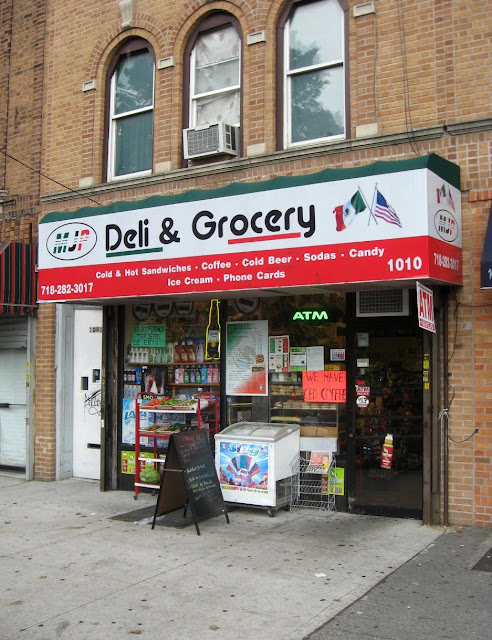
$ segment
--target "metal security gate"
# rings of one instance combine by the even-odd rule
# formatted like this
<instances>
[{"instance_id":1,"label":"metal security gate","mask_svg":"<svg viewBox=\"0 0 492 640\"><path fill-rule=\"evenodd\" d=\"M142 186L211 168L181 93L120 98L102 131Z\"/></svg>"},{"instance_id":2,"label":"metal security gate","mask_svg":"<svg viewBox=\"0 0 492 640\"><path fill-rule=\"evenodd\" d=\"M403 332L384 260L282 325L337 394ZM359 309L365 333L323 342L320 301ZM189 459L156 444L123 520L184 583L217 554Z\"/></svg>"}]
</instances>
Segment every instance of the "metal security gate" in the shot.
<instances>
[{"instance_id":1,"label":"metal security gate","mask_svg":"<svg viewBox=\"0 0 492 640\"><path fill-rule=\"evenodd\" d=\"M0 319L0 468L12 468L25 470L27 463L28 435L28 382L27 375L28 353L28 318L9 317L5 319Z\"/></svg>"}]
</instances>

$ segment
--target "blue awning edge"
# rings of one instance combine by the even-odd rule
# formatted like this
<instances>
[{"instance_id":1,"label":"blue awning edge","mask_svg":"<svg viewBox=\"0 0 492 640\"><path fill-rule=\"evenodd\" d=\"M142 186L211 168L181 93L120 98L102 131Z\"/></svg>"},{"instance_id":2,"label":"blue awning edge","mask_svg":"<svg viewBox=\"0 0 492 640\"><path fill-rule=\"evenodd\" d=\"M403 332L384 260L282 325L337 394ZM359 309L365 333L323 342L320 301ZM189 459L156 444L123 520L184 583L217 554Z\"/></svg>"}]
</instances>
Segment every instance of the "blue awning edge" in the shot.
<instances>
[{"instance_id":1,"label":"blue awning edge","mask_svg":"<svg viewBox=\"0 0 492 640\"><path fill-rule=\"evenodd\" d=\"M483 245L480 270L481 274L481 283L480 288L484 289L485 288L489 289L492 288L492 206L491 204L486 232Z\"/></svg>"}]
</instances>

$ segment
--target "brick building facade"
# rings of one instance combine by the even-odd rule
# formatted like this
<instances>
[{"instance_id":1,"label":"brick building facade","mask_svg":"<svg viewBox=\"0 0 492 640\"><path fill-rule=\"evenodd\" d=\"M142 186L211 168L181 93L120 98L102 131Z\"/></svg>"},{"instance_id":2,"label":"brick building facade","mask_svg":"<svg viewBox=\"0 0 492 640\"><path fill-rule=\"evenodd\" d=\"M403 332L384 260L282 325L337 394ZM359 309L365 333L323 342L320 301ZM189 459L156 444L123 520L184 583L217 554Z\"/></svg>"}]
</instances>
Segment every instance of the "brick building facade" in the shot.
<instances>
[{"instance_id":1,"label":"brick building facade","mask_svg":"<svg viewBox=\"0 0 492 640\"><path fill-rule=\"evenodd\" d=\"M287 24L297 3L284 1L214 1L98 0L86 7L72 0L48 2L45 23L31 19L38 39L31 40L32 51L22 50L32 74L27 95L12 83L21 83L22 74L10 74L10 103L2 106L3 121L8 120L7 148L57 182L28 173L30 188L25 197L36 214L37 185L41 185L41 217L52 212L69 212L119 202L137 202L152 196L176 196L194 190L216 189L232 184L257 183L277 177L307 176L325 169L359 168L377 161L401 161L434 153L460 166L463 249L463 286L446 287L441 315L448 320L441 333L441 372L449 368L448 381L440 379L432 421L440 451L439 469L424 481L424 491L436 493L438 506L432 507L423 520L491 526L492 518L492 473L491 382L487 366L492 354L491 290L480 289L480 261L492 197L491 158L490 69L492 10L483 0L432 2L340 2L343 18L343 61L329 68L343 68L343 133L298 141L284 134L289 117L284 90L290 79L283 66ZM240 41L240 154L185 161L182 129L196 125L193 89L190 85L190 54L204 24L214 25L233 24ZM145 42L155 63L151 168L137 175L111 177L108 132L112 116L110 82L120 49L136 38ZM37 339L35 413L35 478L49 480L56 478L55 310L53 304L41 304L37 316ZM28 233L27 215L22 222L0 221L2 237L36 240L36 225ZM30 116L23 124L30 145L17 141L16 99L31 97ZM39 154L40 88L36 86L43 66L40 39L45 38L44 85L42 92L42 146ZM13 180L26 185L24 169L12 166L3 179L8 190ZM42 9L43 3L24 3Z\"/></svg>"}]
</instances>

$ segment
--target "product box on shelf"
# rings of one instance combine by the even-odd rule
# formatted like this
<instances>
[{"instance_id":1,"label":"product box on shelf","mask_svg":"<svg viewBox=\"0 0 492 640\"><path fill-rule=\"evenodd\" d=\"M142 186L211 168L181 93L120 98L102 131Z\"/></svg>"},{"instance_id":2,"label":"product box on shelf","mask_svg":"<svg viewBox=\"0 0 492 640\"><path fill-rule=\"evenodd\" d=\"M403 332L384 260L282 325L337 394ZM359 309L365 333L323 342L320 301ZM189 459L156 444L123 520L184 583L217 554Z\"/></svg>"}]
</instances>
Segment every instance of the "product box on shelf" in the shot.
<instances>
[{"instance_id":1,"label":"product box on shelf","mask_svg":"<svg viewBox=\"0 0 492 640\"><path fill-rule=\"evenodd\" d=\"M300 451L310 452L311 451L322 451L337 452L337 445L338 431L337 427L323 426L300 426Z\"/></svg>"},{"instance_id":2,"label":"product box on shelf","mask_svg":"<svg viewBox=\"0 0 492 640\"><path fill-rule=\"evenodd\" d=\"M300 433L301 437L326 438L338 438L338 428L330 426L300 426Z\"/></svg>"}]
</instances>

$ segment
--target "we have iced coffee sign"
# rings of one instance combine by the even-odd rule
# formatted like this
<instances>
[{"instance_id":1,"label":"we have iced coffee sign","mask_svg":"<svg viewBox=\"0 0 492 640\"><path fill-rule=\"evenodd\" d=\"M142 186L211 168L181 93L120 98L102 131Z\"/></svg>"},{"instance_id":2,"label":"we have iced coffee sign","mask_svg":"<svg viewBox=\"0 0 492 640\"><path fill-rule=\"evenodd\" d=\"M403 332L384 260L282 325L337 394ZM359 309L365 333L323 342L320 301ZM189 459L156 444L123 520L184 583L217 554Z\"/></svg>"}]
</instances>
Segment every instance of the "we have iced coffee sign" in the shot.
<instances>
[{"instance_id":1,"label":"we have iced coffee sign","mask_svg":"<svg viewBox=\"0 0 492 640\"><path fill-rule=\"evenodd\" d=\"M136 203L122 202L106 207L84 209L71 213L50 213L41 220L39 235L39 301L124 299L144 295L151 296L271 289L280 290L302 286L401 280L406 281L424 280L460 284L462 276L459 168L436 155L406 161L376 164L349 170L328 170L307 176L283 178L256 184L234 184L218 190L190 192L178 196L153 198Z\"/></svg>"}]
</instances>

